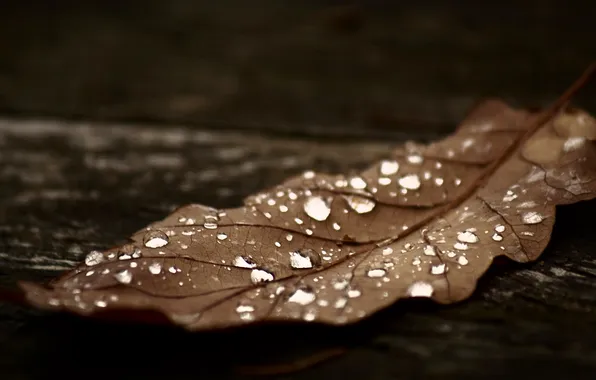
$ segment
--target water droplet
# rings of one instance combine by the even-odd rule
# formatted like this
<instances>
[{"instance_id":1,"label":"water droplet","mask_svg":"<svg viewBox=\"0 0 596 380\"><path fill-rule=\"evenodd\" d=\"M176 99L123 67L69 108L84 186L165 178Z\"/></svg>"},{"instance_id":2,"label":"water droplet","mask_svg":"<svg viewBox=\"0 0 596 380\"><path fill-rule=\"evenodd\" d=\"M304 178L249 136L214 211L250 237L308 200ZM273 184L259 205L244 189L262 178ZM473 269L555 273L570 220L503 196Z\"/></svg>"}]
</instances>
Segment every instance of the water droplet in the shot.
<instances>
[{"instance_id":1,"label":"water droplet","mask_svg":"<svg viewBox=\"0 0 596 380\"><path fill-rule=\"evenodd\" d=\"M410 155L406 158L409 163L414 164L421 164L423 161L423 157L420 155Z\"/></svg>"},{"instance_id":2,"label":"water droplet","mask_svg":"<svg viewBox=\"0 0 596 380\"><path fill-rule=\"evenodd\" d=\"M435 185L438 186L442 186L444 182L444 179L440 177L436 177L434 180Z\"/></svg>"},{"instance_id":3,"label":"water droplet","mask_svg":"<svg viewBox=\"0 0 596 380\"><path fill-rule=\"evenodd\" d=\"M586 138L582 136L583 137L571 137L566 140L563 146L563 151L567 152L578 149L579 148L585 143L586 139Z\"/></svg>"},{"instance_id":4,"label":"water droplet","mask_svg":"<svg viewBox=\"0 0 596 380\"><path fill-rule=\"evenodd\" d=\"M341 228L341 226L337 223L333 223L333 229L337 231L339 231Z\"/></svg>"},{"instance_id":5,"label":"water droplet","mask_svg":"<svg viewBox=\"0 0 596 380\"><path fill-rule=\"evenodd\" d=\"M296 218L294 219L296 223L296 224L301 225L303 224L303 222L300 218Z\"/></svg>"},{"instance_id":6,"label":"water droplet","mask_svg":"<svg viewBox=\"0 0 596 380\"><path fill-rule=\"evenodd\" d=\"M543 218L541 214L531 211L533 212L527 212L522 215L522 219L523 223L528 224L537 224L543 221Z\"/></svg>"},{"instance_id":7,"label":"water droplet","mask_svg":"<svg viewBox=\"0 0 596 380\"><path fill-rule=\"evenodd\" d=\"M257 284L263 282L267 282L275 280L273 274L265 270L261 269L253 269L251 272L251 280L253 284Z\"/></svg>"},{"instance_id":8,"label":"water droplet","mask_svg":"<svg viewBox=\"0 0 596 380\"><path fill-rule=\"evenodd\" d=\"M168 268L168 271L173 274L177 273L177 271L178 271L176 267L172 266Z\"/></svg>"},{"instance_id":9,"label":"water droplet","mask_svg":"<svg viewBox=\"0 0 596 380\"><path fill-rule=\"evenodd\" d=\"M352 210L356 211L357 213L362 214L367 213L373 210L377 203L373 200L368 198L357 196L343 196L346 201Z\"/></svg>"},{"instance_id":10,"label":"water droplet","mask_svg":"<svg viewBox=\"0 0 596 380\"><path fill-rule=\"evenodd\" d=\"M367 273L367 276L371 278L377 278L382 277L386 274L386 270L384 269L369 269Z\"/></svg>"},{"instance_id":11,"label":"water droplet","mask_svg":"<svg viewBox=\"0 0 596 380\"><path fill-rule=\"evenodd\" d=\"M165 246L168 244L169 240L168 236L164 232L159 230L150 231L145 234L144 239L144 243L145 247L150 248L160 248Z\"/></svg>"},{"instance_id":12,"label":"water droplet","mask_svg":"<svg viewBox=\"0 0 596 380\"><path fill-rule=\"evenodd\" d=\"M331 210L328 202L319 196L312 196L307 199L304 204L303 208L305 213L310 217L318 221L323 221L327 219L331 212Z\"/></svg>"},{"instance_id":13,"label":"water droplet","mask_svg":"<svg viewBox=\"0 0 596 380\"><path fill-rule=\"evenodd\" d=\"M460 186L462 182L461 179L457 178L454 181L454 185L456 186Z\"/></svg>"},{"instance_id":14,"label":"water droplet","mask_svg":"<svg viewBox=\"0 0 596 380\"><path fill-rule=\"evenodd\" d=\"M495 226L495 231L499 233L501 233L505 231L505 226L500 224Z\"/></svg>"},{"instance_id":15,"label":"water droplet","mask_svg":"<svg viewBox=\"0 0 596 380\"><path fill-rule=\"evenodd\" d=\"M350 186L355 189L365 189L367 185L365 181L360 177L352 177L349 182Z\"/></svg>"},{"instance_id":16,"label":"water droplet","mask_svg":"<svg viewBox=\"0 0 596 380\"><path fill-rule=\"evenodd\" d=\"M226 233L221 232L217 234L217 239L221 241L226 240L228 236L227 235Z\"/></svg>"},{"instance_id":17,"label":"water droplet","mask_svg":"<svg viewBox=\"0 0 596 380\"><path fill-rule=\"evenodd\" d=\"M106 259L105 258L102 252L96 250L92 250L94 251L89 252L85 258L85 264L88 266L93 266L98 264L104 261Z\"/></svg>"},{"instance_id":18,"label":"water droplet","mask_svg":"<svg viewBox=\"0 0 596 380\"><path fill-rule=\"evenodd\" d=\"M501 234L495 233L494 233L492 237L493 240L496 241L501 241L503 240L503 236L499 235Z\"/></svg>"},{"instance_id":19,"label":"water droplet","mask_svg":"<svg viewBox=\"0 0 596 380\"><path fill-rule=\"evenodd\" d=\"M132 273L127 269L122 271L121 271L114 274L115 279L119 282L123 284L129 284L132 280Z\"/></svg>"},{"instance_id":20,"label":"water droplet","mask_svg":"<svg viewBox=\"0 0 596 380\"><path fill-rule=\"evenodd\" d=\"M268 198L267 204L270 206L274 206L276 204L276 200L272 198L270 198L269 200Z\"/></svg>"},{"instance_id":21,"label":"water droplet","mask_svg":"<svg viewBox=\"0 0 596 380\"><path fill-rule=\"evenodd\" d=\"M405 189L410 190L416 190L420 188L421 184L419 177L417 174L409 174L402 177L398 180L399 185Z\"/></svg>"},{"instance_id":22,"label":"water droplet","mask_svg":"<svg viewBox=\"0 0 596 380\"><path fill-rule=\"evenodd\" d=\"M517 194L514 193L510 190L508 190L502 200L504 202L508 202L512 201L518 197Z\"/></svg>"},{"instance_id":23,"label":"water droplet","mask_svg":"<svg viewBox=\"0 0 596 380\"><path fill-rule=\"evenodd\" d=\"M284 205L280 205L279 208L280 212L284 213L288 211L288 207Z\"/></svg>"},{"instance_id":24,"label":"water droplet","mask_svg":"<svg viewBox=\"0 0 596 380\"><path fill-rule=\"evenodd\" d=\"M306 171L303 173L303 177L306 179L311 179L315 177L315 173L312 171Z\"/></svg>"},{"instance_id":25,"label":"water droplet","mask_svg":"<svg viewBox=\"0 0 596 380\"><path fill-rule=\"evenodd\" d=\"M340 279L333 283L333 288L336 290L343 290L349 285L349 281L346 279Z\"/></svg>"},{"instance_id":26,"label":"water droplet","mask_svg":"<svg viewBox=\"0 0 596 380\"><path fill-rule=\"evenodd\" d=\"M151 273L155 275L160 274L162 269L162 267L160 263L154 262L156 263L152 263L148 268L150 272Z\"/></svg>"},{"instance_id":27,"label":"water droplet","mask_svg":"<svg viewBox=\"0 0 596 380\"><path fill-rule=\"evenodd\" d=\"M321 258L318 253L311 249L302 249L290 253L290 264L292 268L297 269L307 269L320 266L321 264Z\"/></svg>"},{"instance_id":28,"label":"water droplet","mask_svg":"<svg viewBox=\"0 0 596 380\"><path fill-rule=\"evenodd\" d=\"M418 281L409 286L407 292L410 297L431 297L434 291L433 286L428 283L422 281Z\"/></svg>"},{"instance_id":29,"label":"water droplet","mask_svg":"<svg viewBox=\"0 0 596 380\"><path fill-rule=\"evenodd\" d=\"M431 245L426 245L423 251L425 255L430 256L436 256L436 252L435 248Z\"/></svg>"},{"instance_id":30,"label":"water droplet","mask_svg":"<svg viewBox=\"0 0 596 380\"><path fill-rule=\"evenodd\" d=\"M288 302L297 303L304 306L309 304L316 300L316 296L310 287L302 287L297 289L292 293L290 297L288 298Z\"/></svg>"},{"instance_id":31,"label":"water droplet","mask_svg":"<svg viewBox=\"0 0 596 380\"><path fill-rule=\"evenodd\" d=\"M349 298L356 298L360 296L362 292L356 289L352 289L348 291L347 294Z\"/></svg>"},{"instance_id":32,"label":"water droplet","mask_svg":"<svg viewBox=\"0 0 596 380\"><path fill-rule=\"evenodd\" d=\"M107 307L107 302L103 300L95 300L94 303L97 307L103 308Z\"/></svg>"},{"instance_id":33,"label":"water droplet","mask_svg":"<svg viewBox=\"0 0 596 380\"><path fill-rule=\"evenodd\" d=\"M380 177L378 180L379 185L386 186L390 184L391 184L392 180L390 178L386 177Z\"/></svg>"},{"instance_id":34,"label":"water droplet","mask_svg":"<svg viewBox=\"0 0 596 380\"><path fill-rule=\"evenodd\" d=\"M468 260L465 256L460 256L458 259L458 263L463 266L467 265L469 261Z\"/></svg>"},{"instance_id":35,"label":"water droplet","mask_svg":"<svg viewBox=\"0 0 596 380\"><path fill-rule=\"evenodd\" d=\"M522 203L517 206L519 208L532 208L536 206L537 206L536 202L532 201L527 201Z\"/></svg>"},{"instance_id":36,"label":"water droplet","mask_svg":"<svg viewBox=\"0 0 596 380\"><path fill-rule=\"evenodd\" d=\"M315 320L316 316L316 314L314 310L309 310L304 314L303 319L308 322L313 321Z\"/></svg>"},{"instance_id":37,"label":"water droplet","mask_svg":"<svg viewBox=\"0 0 596 380\"><path fill-rule=\"evenodd\" d=\"M342 309L347 305L348 299L344 297L339 297L334 304L334 308L338 309Z\"/></svg>"},{"instance_id":38,"label":"water droplet","mask_svg":"<svg viewBox=\"0 0 596 380\"><path fill-rule=\"evenodd\" d=\"M459 232L458 235L457 239L461 242L466 243L475 243L479 241L479 239L477 235L470 231L465 231L463 232Z\"/></svg>"},{"instance_id":39,"label":"water droplet","mask_svg":"<svg viewBox=\"0 0 596 380\"><path fill-rule=\"evenodd\" d=\"M253 306L251 305L244 304L240 303L236 308L235 311L238 313L251 313L255 310Z\"/></svg>"},{"instance_id":40,"label":"water droplet","mask_svg":"<svg viewBox=\"0 0 596 380\"><path fill-rule=\"evenodd\" d=\"M456 249L461 250L466 250L468 249L468 245L466 243L460 242L456 242L453 247Z\"/></svg>"},{"instance_id":41,"label":"water droplet","mask_svg":"<svg viewBox=\"0 0 596 380\"><path fill-rule=\"evenodd\" d=\"M218 224L216 222L212 221L205 221L203 225L205 229L216 229L218 228Z\"/></svg>"},{"instance_id":42,"label":"water droplet","mask_svg":"<svg viewBox=\"0 0 596 380\"><path fill-rule=\"evenodd\" d=\"M415 266L417 266L421 264L421 261L419 257L417 257L413 259L412 264Z\"/></svg>"},{"instance_id":43,"label":"water droplet","mask_svg":"<svg viewBox=\"0 0 596 380\"><path fill-rule=\"evenodd\" d=\"M291 242L293 239L293 235L291 234L287 234L286 236L286 240L289 242Z\"/></svg>"},{"instance_id":44,"label":"water droplet","mask_svg":"<svg viewBox=\"0 0 596 380\"><path fill-rule=\"evenodd\" d=\"M60 300L59 300L55 298L51 298L48 300L48 304L52 306L59 306L60 304Z\"/></svg>"},{"instance_id":45,"label":"water droplet","mask_svg":"<svg viewBox=\"0 0 596 380\"><path fill-rule=\"evenodd\" d=\"M437 275L442 274L444 274L446 271L446 266L444 263L442 264L435 265L431 267L431 274Z\"/></svg>"},{"instance_id":46,"label":"water droplet","mask_svg":"<svg viewBox=\"0 0 596 380\"><path fill-rule=\"evenodd\" d=\"M236 267L243 268L254 268L258 265L249 257L247 256L236 256L234 259L232 264Z\"/></svg>"},{"instance_id":47,"label":"water droplet","mask_svg":"<svg viewBox=\"0 0 596 380\"><path fill-rule=\"evenodd\" d=\"M398 162L393 160L389 161L390 160L385 160L381 162L380 169L380 173L383 175L387 176L395 174L399 170L399 166Z\"/></svg>"},{"instance_id":48,"label":"water droplet","mask_svg":"<svg viewBox=\"0 0 596 380\"><path fill-rule=\"evenodd\" d=\"M386 256L387 255L389 255L393 253L393 249L390 247L386 247L382 250L382 254Z\"/></svg>"}]
</instances>

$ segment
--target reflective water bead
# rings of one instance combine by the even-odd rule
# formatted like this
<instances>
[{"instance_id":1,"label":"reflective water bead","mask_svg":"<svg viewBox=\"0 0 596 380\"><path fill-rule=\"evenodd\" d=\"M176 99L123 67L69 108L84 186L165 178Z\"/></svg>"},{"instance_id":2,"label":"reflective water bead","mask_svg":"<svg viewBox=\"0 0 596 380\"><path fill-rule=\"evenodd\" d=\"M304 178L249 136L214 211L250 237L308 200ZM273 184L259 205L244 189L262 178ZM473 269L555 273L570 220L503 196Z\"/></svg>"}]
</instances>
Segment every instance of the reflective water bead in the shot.
<instances>
[{"instance_id":1,"label":"reflective water bead","mask_svg":"<svg viewBox=\"0 0 596 380\"><path fill-rule=\"evenodd\" d=\"M462 232L458 232L458 236L457 238L460 242L467 243L475 243L479 241L479 239L477 235L470 231L464 231Z\"/></svg>"},{"instance_id":2,"label":"reflective water bead","mask_svg":"<svg viewBox=\"0 0 596 380\"><path fill-rule=\"evenodd\" d=\"M160 248L166 246L169 242L169 238L164 232L159 230L154 230L156 231L151 231L145 234L144 239L144 243L145 247L150 248Z\"/></svg>"},{"instance_id":3,"label":"reflective water bead","mask_svg":"<svg viewBox=\"0 0 596 380\"><path fill-rule=\"evenodd\" d=\"M322 261L320 255L312 249L302 249L290 253L290 264L292 268L297 269L307 269L315 267L320 266Z\"/></svg>"},{"instance_id":4,"label":"reflective water bead","mask_svg":"<svg viewBox=\"0 0 596 380\"><path fill-rule=\"evenodd\" d=\"M98 264L104 261L106 259L105 258L102 252L95 250L93 250L86 255L85 260L85 264L88 266L93 266Z\"/></svg>"},{"instance_id":5,"label":"reflective water bead","mask_svg":"<svg viewBox=\"0 0 596 380\"><path fill-rule=\"evenodd\" d=\"M373 200L368 198L357 196L343 196L346 201L352 210L360 214L371 212L375 207L377 203Z\"/></svg>"},{"instance_id":6,"label":"reflective water bead","mask_svg":"<svg viewBox=\"0 0 596 380\"><path fill-rule=\"evenodd\" d=\"M522 220L524 224L537 224L543 221L543 219L542 215L537 212L531 211L532 212L527 212L522 215Z\"/></svg>"},{"instance_id":7,"label":"reflective water bead","mask_svg":"<svg viewBox=\"0 0 596 380\"><path fill-rule=\"evenodd\" d=\"M121 271L114 274L115 279L119 282L123 284L129 284L132 280L132 273L127 269L122 271Z\"/></svg>"},{"instance_id":8,"label":"reflective water bead","mask_svg":"<svg viewBox=\"0 0 596 380\"><path fill-rule=\"evenodd\" d=\"M385 160L381 162L380 169L380 173L383 175L387 176L395 174L399 170L399 166L398 162L393 160L389 161L390 160Z\"/></svg>"},{"instance_id":9,"label":"reflective water bead","mask_svg":"<svg viewBox=\"0 0 596 380\"><path fill-rule=\"evenodd\" d=\"M253 284L257 284L263 282L267 282L275 280L273 274L265 270L261 269L253 269L251 272L251 280Z\"/></svg>"},{"instance_id":10,"label":"reflective water bead","mask_svg":"<svg viewBox=\"0 0 596 380\"><path fill-rule=\"evenodd\" d=\"M421 184L419 176L416 174L409 174L402 177L398 180L399 185L403 188L409 190L416 190L420 188Z\"/></svg>"},{"instance_id":11,"label":"reflective water bead","mask_svg":"<svg viewBox=\"0 0 596 380\"><path fill-rule=\"evenodd\" d=\"M246 256L236 256L233 261L232 263L235 267L244 268L255 268L257 265L250 257Z\"/></svg>"},{"instance_id":12,"label":"reflective water bead","mask_svg":"<svg viewBox=\"0 0 596 380\"><path fill-rule=\"evenodd\" d=\"M331 212L329 204L326 200L319 196L312 196L307 199L304 204L303 208L305 213L310 217L318 221L323 221L327 219Z\"/></svg>"},{"instance_id":13,"label":"reflective water bead","mask_svg":"<svg viewBox=\"0 0 596 380\"><path fill-rule=\"evenodd\" d=\"M431 297L434 291L433 287L429 283L421 281L417 281L409 286L407 292L410 297Z\"/></svg>"}]
</instances>

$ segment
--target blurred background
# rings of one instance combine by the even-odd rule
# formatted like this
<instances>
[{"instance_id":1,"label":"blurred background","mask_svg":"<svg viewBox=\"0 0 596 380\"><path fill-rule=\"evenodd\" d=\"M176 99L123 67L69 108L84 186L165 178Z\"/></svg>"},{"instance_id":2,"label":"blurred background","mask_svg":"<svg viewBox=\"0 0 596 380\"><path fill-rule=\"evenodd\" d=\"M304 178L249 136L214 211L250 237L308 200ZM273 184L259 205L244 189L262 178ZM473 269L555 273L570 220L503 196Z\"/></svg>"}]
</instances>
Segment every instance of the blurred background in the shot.
<instances>
[{"instance_id":1,"label":"blurred background","mask_svg":"<svg viewBox=\"0 0 596 380\"><path fill-rule=\"evenodd\" d=\"M595 28L596 2L542 1L330 1L229 0L207 1L179 0L170 1L28 0L3 0L0 13L0 113L6 115L38 115L71 118L144 121L201 124L205 127L344 134L364 129L381 137L387 132L424 122L449 131L478 97L501 96L522 106L544 105L553 100L596 57ZM596 98L583 96L592 107Z\"/></svg>"}]
</instances>

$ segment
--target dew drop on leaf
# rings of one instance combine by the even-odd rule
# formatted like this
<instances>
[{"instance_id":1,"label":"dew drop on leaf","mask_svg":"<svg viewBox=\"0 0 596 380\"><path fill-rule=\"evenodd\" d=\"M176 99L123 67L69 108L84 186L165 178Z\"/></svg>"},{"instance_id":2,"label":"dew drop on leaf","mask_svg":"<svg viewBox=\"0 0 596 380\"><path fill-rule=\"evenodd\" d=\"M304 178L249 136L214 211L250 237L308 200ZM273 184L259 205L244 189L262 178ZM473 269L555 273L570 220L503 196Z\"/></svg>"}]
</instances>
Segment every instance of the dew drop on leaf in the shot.
<instances>
[{"instance_id":1,"label":"dew drop on leaf","mask_svg":"<svg viewBox=\"0 0 596 380\"><path fill-rule=\"evenodd\" d=\"M436 256L436 252L435 248L431 245L426 245L423 251L425 255L430 256Z\"/></svg>"},{"instance_id":2,"label":"dew drop on leaf","mask_svg":"<svg viewBox=\"0 0 596 380\"><path fill-rule=\"evenodd\" d=\"M419 165L417 164L421 164L423 161L423 157L419 155L415 154L411 155L410 155L406 158L409 163Z\"/></svg>"},{"instance_id":3,"label":"dew drop on leaf","mask_svg":"<svg viewBox=\"0 0 596 380\"><path fill-rule=\"evenodd\" d=\"M495 232L492 237L493 240L496 241L501 241L503 240L503 236Z\"/></svg>"},{"instance_id":4,"label":"dew drop on leaf","mask_svg":"<svg viewBox=\"0 0 596 380\"><path fill-rule=\"evenodd\" d=\"M154 262L156 263L152 263L148 268L150 272L151 273L155 275L160 274L162 270L162 267L160 263Z\"/></svg>"},{"instance_id":5,"label":"dew drop on leaf","mask_svg":"<svg viewBox=\"0 0 596 380\"><path fill-rule=\"evenodd\" d=\"M393 175L393 174L397 173L399 169L399 165L397 161L391 160L392 161L386 160L385 160L381 162L380 167L380 173L385 176Z\"/></svg>"},{"instance_id":6,"label":"dew drop on leaf","mask_svg":"<svg viewBox=\"0 0 596 380\"><path fill-rule=\"evenodd\" d=\"M352 177L349 182L350 186L355 189L361 189L359 190L365 189L367 185L365 181L360 177Z\"/></svg>"},{"instance_id":7,"label":"dew drop on leaf","mask_svg":"<svg viewBox=\"0 0 596 380\"><path fill-rule=\"evenodd\" d=\"M383 269L377 268L379 269L369 269L367 273L367 276L371 278L376 278L383 277L386 273L387 272Z\"/></svg>"},{"instance_id":8,"label":"dew drop on leaf","mask_svg":"<svg viewBox=\"0 0 596 380\"><path fill-rule=\"evenodd\" d=\"M311 249L302 249L290 253L290 264L292 268L297 269L308 269L320 266L322 260L320 255L315 251Z\"/></svg>"},{"instance_id":9,"label":"dew drop on leaf","mask_svg":"<svg viewBox=\"0 0 596 380\"><path fill-rule=\"evenodd\" d=\"M244 268L255 268L257 265L250 257L246 256L236 256L233 261L232 263L235 267Z\"/></svg>"},{"instance_id":10,"label":"dew drop on leaf","mask_svg":"<svg viewBox=\"0 0 596 380\"><path fill-rule=\"evenodd\" d=\"M226 240L228 236L226 233L221 232L217 234L217 239L221 241Z\"/></svg>"},{"instance_id":11,"label":"dew drop on leaf","mask_svg":"<svg viewBox=\"0 0 596 380\"><path fill-rule=\"evenodd\" d=\"M467 265L469 261L468 260L465 256L460 256L458 259L458 263L463 266Z\"/></svg>"},{"instance_id":12,"label":"dew drop on leaf","mask_svg":"<svg viewBox=\"0 0 596 380\"><path fill-rule=\"evenodd\" d=\"M543 219L542 215L536 212L532 211L531 212L527 212L522 215L522 220L524 224L537 224L543 221Z\"/></svg>"},{"instance_id":13,"label":"dew drop on leaf","mask_svg":"<svg viewBox=\"0 0 596 380\"><path fill-rule=\"evenodd\" d=\"M347 294L349 298L356 298L360 296L361 295L361 291L356 289L350 289L347 293Z\"/></svg>"},{"instance_id":14,"label":"dew drop on leaf","mask_svg":"<svg viewBox=\"0 0 596 380\"><path fill-rule=\"evenodd\" d=\"M316 297L315 293L313 291L310 287L300 287L293 292L288 299L288 302L297 303L304 306L309 304L315 301Z\"/></svg>"},{"instance_id":15,"label":"dew drop on leaf","mask_svg":"<svg viewBox=\"0 0 596 380\"><path fill-rule=\"evenodd\" d=\"M461 242L457 242L452 246L456 249L461 250L466 250L468 249L468 245L465 243Z\"/></svg>"},{"instance_id":16,"label":"dew drop on leaf","mask_svg":"<svg viewBox=\"0 0 596 380\"><path fill-rule=\"evenodd\" d=\"M119 282L123 284L129 284L132 280L132 274L128 269L120 271L114 274L115 279Z\"/></svg>"},{"instance_id":17,"label":"dew drop on leaf","mask_svg":"<svg viewBox=\"0 0 596 380\"><path fill-rule=\"evenodd\" d=\"M407 294L411 297L431 297L434 291L433 287L429 283L421 281L417 281L408 287Z\"/></svg>"},{"instance_id":18,"label":"dew drop on leaf","mask_svg":"<svg viewBox=\"0 0 596 380\"><path fill-rule=\"evenodd\" d=\"M92 250L94 251L89 252L85 258L85 264L88 266L93 266L98 264L104 261L106 259L105 258L102 252L96 250Z\"/></svg>"},{"instance_id":19,"label":"dew drop on leaf","mask_svg":"<svg viewBox=\"0 0 596 380\"><path fill-rule=\"evenodd\" d=\"M496 226L495 227L495 231L499 233L501 233L505 231L505 226L500 224Z\"/></svg>"},{"instance_id":20,"label":"dew drop on leaf","mask_svg":"<svg viewBox=\"0 0 596 380\"><path fill-rule=\"evenodd\" d=\"M251 305L240 303L236 308L236 312L240 314L243 313L249 313L254 312L255 308Z\"/></svg>"},{"instance_id":21,"label":"dew drop on leaf","mask_svg":"<svg viewBox=\"0 0 596 380\"><path fill-rule=\"evenodd\" d=\"M465 231L463 232L459 232L457 237L458 241L462 242L463 243L475 243L479 240L477 236L473 232L469 231Z\"/></svg>"},{"instance_id":22,"label":"dew drop on leaf","mask_svg":"<svg viewBox=\"0 0 596 380\"><path fill-rule=\"evenodd\" d=\"M263 269L253 269L250 276L253 284L256 284L264 282L269 282L274 280L274 278L273 274Z\"/></svg>"},{"instance_id":23,"label":"dew drop on leaf","mask_svg":"<svg viewBox=\"0 0 596 380\"><path fill-rule=\"evenodd\" d=\"M145 247L150 248L160 248L166 246L169 241L168 237L163 231L157 230L155 231L150 231L146 233L144 239L144 243Z\"/></svg>"},{"instance_id":24,"label":"dew drop on leaf","mask_svg":"<svg viewBox=\"0 0 596 380\"><path fill-rule=\"evenodd\" d=\"M444 274L446 271L446 264L439 264L431 267L431 274L437 275L442 274Z\"/></svg>"},{"instance_id":25,"label":"dew drop on leaf","mask_svg":"<svg viewBox=\"0 0 596 380\"><path fill-rule=\"evenodd\" d=\"M416 190L420 188L421 184L419 176L416 174L409 174L402 177L398 180L399 185L403 188L409 190Z\"/></svg>"},{"instance_id":26,"label":"dew drop on leaf","mask_svg":"<svg viewBox=\"0 0 596 380\"><path fill-rule=\"evenodd\" d=\"M376 202L373 200L368 198L357 196L344 196L344 198L352 210L353 210L359 214L367 213L372 211L376 205Z\"/></svg>"},{"instance_id":27,"label":"dew drop on leaf","mask_svg":"<svg viewBox=\"0 0 596 380\"><path fill-rule=\"evenodd\" d=\"M319 221L323 221L327 219L331 212L329 204L326 200L319 196L311 196L305 201L304 206L304 212L310 217L315 220Z\"/></svg>"}]
</instances>

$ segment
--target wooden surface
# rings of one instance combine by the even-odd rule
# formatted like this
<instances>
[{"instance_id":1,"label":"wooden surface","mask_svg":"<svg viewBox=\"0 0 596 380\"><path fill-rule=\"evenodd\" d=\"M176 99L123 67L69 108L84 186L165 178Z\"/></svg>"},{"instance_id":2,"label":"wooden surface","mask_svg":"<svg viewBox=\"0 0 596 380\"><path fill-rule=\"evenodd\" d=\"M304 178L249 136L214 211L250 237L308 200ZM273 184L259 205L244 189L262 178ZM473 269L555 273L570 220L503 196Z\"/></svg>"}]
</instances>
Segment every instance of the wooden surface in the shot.
<instances>
[{"instance_id":1,"label":"wooden surface","mask_svg":"<svg viewBox=\"0 0 596 380\"><path fill-rule=\"evenodd\" d=\"M593 9L586 5L549 1L529 5L462 2L457 6L420 4L399 7L372 0L359 7L336 6L340 2L242 2L145 1L127 5L66 1L60 7L48 1L5 1L0 18L0 286L13 288L17 280L45 281L79 262L86 252L120 243L130 234L182 204L199 203L222 207L238 205L243 197L307 168L336 172L360 168L386 154L391 146L404 139L431 140L450 131L473 103L482 96L502 96L517 105L532 106L550 103L594 57ZM278 377L294 379L349 378L396 379L529 378L593 378L596 373L596 263L594 228L595 201L560 209L552 242L539 261L530 265L503 264L492 269L469 301L445 308L425 302L402 302L361 324L343 329L273 327L219 334L189 334L161 328L100 323L0 303L0 374L2 379L83 378L104 375L119 378L235 378L234 364L288 360L335 346L351 346L347 354L306 371ZM596 114L594 85L579 96L579 103Z\"/></svg>"}]
</instances>

